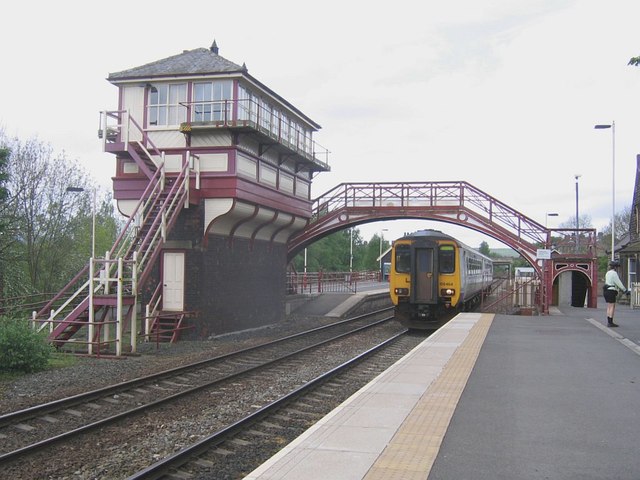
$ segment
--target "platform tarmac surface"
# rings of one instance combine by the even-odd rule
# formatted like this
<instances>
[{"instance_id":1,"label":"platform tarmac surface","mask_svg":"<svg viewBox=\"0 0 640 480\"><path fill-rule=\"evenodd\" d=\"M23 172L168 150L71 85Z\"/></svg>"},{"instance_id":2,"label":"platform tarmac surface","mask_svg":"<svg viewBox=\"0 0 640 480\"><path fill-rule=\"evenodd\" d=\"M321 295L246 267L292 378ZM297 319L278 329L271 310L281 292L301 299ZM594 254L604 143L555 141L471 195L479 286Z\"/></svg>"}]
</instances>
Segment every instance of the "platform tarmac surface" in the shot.
<instances>
[{"instance_id":1,"label":"platform tarmac surface","mask_svg":"<svg viewBox=\"0 0 640 480\"><path fill-rule=\"evenodd\" d=\"M513 479L640 479L640 311L618 304L615 317L618 328L606 328L605 302L599 297L598 308L552 307L550 316L515 316L468 313L460 314L248 476L246 480L312 480Z\"/></svg>"}]
</instances>

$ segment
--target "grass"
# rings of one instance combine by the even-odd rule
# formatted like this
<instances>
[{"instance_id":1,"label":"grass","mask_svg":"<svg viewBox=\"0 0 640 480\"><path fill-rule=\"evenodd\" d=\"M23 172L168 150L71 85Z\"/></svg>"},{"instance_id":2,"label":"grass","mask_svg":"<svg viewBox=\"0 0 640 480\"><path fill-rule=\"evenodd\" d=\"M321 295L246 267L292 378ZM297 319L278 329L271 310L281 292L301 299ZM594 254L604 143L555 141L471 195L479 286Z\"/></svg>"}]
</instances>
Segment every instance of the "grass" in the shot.
<instances>
[{"instance_id":1,"label":"grass","mask_svg":"<svg viewBox=\"0 0 640 480\"><path fill-rule=\"evenodd\" d=\"M78 361L78 357L71 354L68 354L55 352L51 354L46 370L50 370L60 368L64 368L69 367L75 365Z\"/></svg>"},{"instance_id":2,"label":"grass","mask_svg":"<svg viewBox=\"0 0 640 480\"><path fill-rule=\"evenodd\" d=\"M78 361L78 357L71 354L53 352L48 361L47 366L44 371L52 370L56 369L69 367L75 365ZM23 372L18 372L14 371L10 372L6 372L0 371L0 382L10 382L28 374Z\"/></svg>"},{"instance_id":3,"label":"grass","mask_svg":"<svg viewBox=\"0 0 640 480\"><path fill-rule=\"evenodd\" d=\"M74 365L78 362L78 358L72 354L53 352L49 358L45 372L51 370L69 367ZM28 375L30 374L16 371L6 372L0 371L0 399L6 390L12 382L19 379L24 376Z\"/></svg>"}]
</instances>

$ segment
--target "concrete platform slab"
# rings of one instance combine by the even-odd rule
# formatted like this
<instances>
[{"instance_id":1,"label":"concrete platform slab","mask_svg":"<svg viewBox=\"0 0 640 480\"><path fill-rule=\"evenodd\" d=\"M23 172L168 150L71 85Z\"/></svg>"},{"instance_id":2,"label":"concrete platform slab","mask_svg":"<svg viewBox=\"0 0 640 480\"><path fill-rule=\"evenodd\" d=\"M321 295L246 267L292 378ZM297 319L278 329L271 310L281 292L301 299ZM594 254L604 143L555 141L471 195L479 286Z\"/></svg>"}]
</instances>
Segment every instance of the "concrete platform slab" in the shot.
<instances>
[{"instance_id":1,"label":"concrete platform slab","mask_svg":"<svg viewBox=\"0 0 640 480\"><path fill-rule=\"evenodd\" d=\"M612 329L605 326L604 301L598 309L556 307L545 317L465 314L456 317L251 474L246 479L366 480L533 479L640 479L640 456L636 454L640 423L640 312L618 304L615 320L621 327Z\"/></svg>"}]
</instances>

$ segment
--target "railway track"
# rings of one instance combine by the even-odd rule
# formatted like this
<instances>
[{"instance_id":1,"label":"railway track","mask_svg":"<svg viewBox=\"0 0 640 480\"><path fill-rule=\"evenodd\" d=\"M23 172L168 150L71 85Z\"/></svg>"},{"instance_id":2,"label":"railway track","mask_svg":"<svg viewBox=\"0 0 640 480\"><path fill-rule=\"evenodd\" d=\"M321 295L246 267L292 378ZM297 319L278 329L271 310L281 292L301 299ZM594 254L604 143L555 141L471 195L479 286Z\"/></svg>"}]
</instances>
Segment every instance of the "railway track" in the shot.
<instances>
[{"instance_id":1,"label":"railway track","mask_svg":"<svg viewBox=\"0 0 640 480\"><path fill-rule=\"evenodd\" d=\"M126 480L151 480L167 478L195 479L216 478L241 478L265 461L353 393L355 387L362 384L362 378L369 378L382 372L420 342L423 338L408 335L405 330L323 374L230 425L130 476Z\"/></svg>"},{"instance_id":2,"label":"railway track","mask_svg":"<svg viewBox=\"0 0 640 480\"><path fill-rule=\"evenodd\" d=\"M33 453L48 448L53 444L66 441L79 435L131 417L197 392L233 382L236 378L281 362L285 362L312 350L316 350L340 338L388 321L391 317L386 316L381 320L371 320L387 312L388 308L372 313L286 337L258 346L156 374L4 415L0 417L0 469ZM284 367L285 371L296 366Z\"/></svg>"}]
</instances>

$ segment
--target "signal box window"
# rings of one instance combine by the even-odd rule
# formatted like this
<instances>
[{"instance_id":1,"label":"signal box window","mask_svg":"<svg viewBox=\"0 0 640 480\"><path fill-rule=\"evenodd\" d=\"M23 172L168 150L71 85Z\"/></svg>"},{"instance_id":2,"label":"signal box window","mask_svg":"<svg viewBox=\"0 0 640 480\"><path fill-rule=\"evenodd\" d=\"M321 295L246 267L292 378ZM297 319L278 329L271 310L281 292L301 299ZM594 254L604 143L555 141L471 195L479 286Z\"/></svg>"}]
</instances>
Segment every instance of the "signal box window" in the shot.
<instances>
[{"instance_id":1,"label":"signal box window","mask_svg":"<svg viewBox=\"0 0 640 480\"><path fill-rule=\"evenodd\" d=\"M395 268L396 272L401 273L410 273L411 265L411 250L409 245L400 244L396 246L395 253L396 251L395 260Z\"/></svg>"},{"instance_id":2,"label":"signal box window","mask_svg":"<svg viewBox=\"0 0 640 480\"><path fill-rule=\"evenodd\" d=\"M150 125L178 125L186 120L186 110L179 102L186 102L186 84L166 84L162 85L155 85L150 88L148 100L148 116Z\"/></svg>"},{"instance_id":3,"label":"signal box window","mask_svg":"<svg viewBox=\"0 0 640 480\"><path fill-rule=\"evenodd\" d=\"M197 122L225 121L230 120L231 107L232 91L232 81L213 81L215 82L197 83L194 86L194 105L193 120Z\"/></svg>"},{"instance_id":4,"label":"signal box window","mask_svg":"<svg viewBox=\"0 0 640 480\"><path fill-rule=\"evenodd\" d=\"M453 273L455 270L455 251L453 245L442 245L439 250L439 273Z\"/></svg>"}]
</instances>

